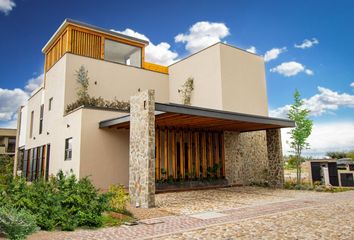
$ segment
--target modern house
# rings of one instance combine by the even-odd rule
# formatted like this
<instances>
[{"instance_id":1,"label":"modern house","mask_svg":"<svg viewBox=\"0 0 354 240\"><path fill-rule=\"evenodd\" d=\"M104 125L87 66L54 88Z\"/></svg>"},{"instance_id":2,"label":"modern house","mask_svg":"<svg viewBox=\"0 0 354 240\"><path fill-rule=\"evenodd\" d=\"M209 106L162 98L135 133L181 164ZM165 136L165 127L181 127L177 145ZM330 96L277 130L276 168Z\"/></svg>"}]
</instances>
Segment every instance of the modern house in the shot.
<instances>
[{"instance_id":1,"label":"modern house","mask_svg":"<svg viewBox=\"0 0 354 240\"><path fill-rule=\"evenodd\" d=\"M305 161L308 170L309 168L309 179L312 185L317 182L326 185L339 186L346 187L350 187L354 186L354 163L352 159L320 159L316 160Z\"/></svg>"},{"instance_id":2,"label":"modern house","mask_svg":"<svg viewBox=\"0 0 354 240\"><path fill-rule=\"evenodd\" d=\"M0 155L14 156L16 147L15 148L16 142L16 136L17 130L15 129L4 128L0 128Z\"/></svg>"},{"instance_id":3,"label":"modern house","mask_svg":"<svg viewBox=\"0 0 354 240\"><path fill-rule=\"evenodd\" d=\"M295 126L293 121L268 117L268 106L264 62L262 57L223 43L217 43L169 66L162 66L145 61L144 49L149 42L73 20L66 19L54 34L42 50L45 56L44 82L21 109L20 120L19 146L24 156L18 163L21 167L23 175L29 180L56 174L59 170L72 171L79 177L90 176L96 186L106 190L109 185L120 183L128 187L133 204L144 207L154 206L155 183L161 181L194 180L198 181L210 177L225 179L230 185L244 185L259 181L266 181L275 186L283 186L283 170L280 128ZM96 106L81 106L67 112L66 107L77 100L77 90L79 86L76 80L76 72L82 66L88 71L89 81L88 92L90 96L107 100L125 101L130 103L130 111ZM182 97L183 87L188 78L193 80L190 105L184 105Z\"/></svg>"}]
</instances>

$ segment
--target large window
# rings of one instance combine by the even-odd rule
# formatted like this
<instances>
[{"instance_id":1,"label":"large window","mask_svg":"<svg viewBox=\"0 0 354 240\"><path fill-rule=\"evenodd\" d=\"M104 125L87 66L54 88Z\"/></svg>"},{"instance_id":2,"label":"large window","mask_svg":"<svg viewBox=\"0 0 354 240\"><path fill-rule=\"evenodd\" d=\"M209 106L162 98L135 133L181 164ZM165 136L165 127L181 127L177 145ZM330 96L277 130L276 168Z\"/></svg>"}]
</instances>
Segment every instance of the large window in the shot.
<instances>
[{"instance_id":1,"label":"large window","mask_svg":"<svg viewBox=\"0 0 354 240\"><path fill-rule=\"evenodd\" d=\"M104 56L105 60L116 62L137 67L141 67L141 48L137 47L106 39L105 42L105 49Z\"/></svg>"},{"instance_id":2,"label":"large window","mask_svg":"<svg viewBox=\"0 0 354 240\"><path fill-rule=\"evenodd\" d=\"M65 160L71 160L72 156L72 138L67 138L65 141Z\"/></svg>"},{"instance_id":3,"label":"large window","mask_svg":"<svg viewBox=\"0 0 354 240\"><path fill-rule=\"evenodd\" d=\"M42 134L43 128L43 121L44 109L44 105L42 104L40 108L40 112L39 127L39 134Z\"/></svg>"},{"instance_id":4,"label":"large window","mask_svg":"<svg viewBox=\"0 0 354 240\"><path fill-rule=\"evenodd\" d=\"M26 150L24 150L21 161L22 163L23 176L29 181L31 181L44 177L48 179L49 162L50 150L50 145L43 145L41 146Z\"/></svg>"}]
</instances>

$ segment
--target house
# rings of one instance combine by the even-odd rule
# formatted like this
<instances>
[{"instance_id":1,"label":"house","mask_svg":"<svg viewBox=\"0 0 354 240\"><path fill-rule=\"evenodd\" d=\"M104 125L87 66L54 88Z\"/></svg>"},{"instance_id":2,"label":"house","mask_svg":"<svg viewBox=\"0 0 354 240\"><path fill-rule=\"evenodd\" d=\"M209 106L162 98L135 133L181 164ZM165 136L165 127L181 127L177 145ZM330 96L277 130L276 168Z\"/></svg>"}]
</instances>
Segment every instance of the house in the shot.
<instances>
[{"instance_id":1,"label":"house","mask_svg":"<svg viewBox=\"0 0 354 240\"><path fill-rule=\"evenodd\" d=\"M4 128L0 128L0 155L14 156L16 147L15 148L16 142L16 138L17 130L15 129Z\"/></svg>"},{"instance_id":2,"label":"house","mask_svg":"<svg viewBox=\"0 0 354 240\"><path fill-rule=\"evenodd\" d=\"M154 206L155 183L162 180L193 179L203 179L211 176L226 179L229 185L244 185L259 181L268 181L275 186L283 186L283 171L280 128L295 126L293 121L269 117L264 64L262 57L223 43L217 43L169 66L163 66L145 61L144 51L149 42L73 20L66 19L54 34L42 50L45 56L45 77L41 88L32 95L25 106L21 107L19 146L23 152L23 159L19 161L18 166L22 166L22 174L30 180L56 173L60 170L72 171L79 177L89 176L97 187L105 189L111 184L121 183L128 187L133 204L144 207ZM89 81L88 92L90 96L107 100L125 101L130 102L130 111L94 106L82 106L67 112L66 107L77 100L77 92L79 85L76 80L76 74L82 65L88 71ZM190 105L182 104L181 94L184 83L193 79L193 88Z\"/></svg>"},{"instance_id":3,"label":"house","mask_svg":"<svg viewBox=\"0 0 354 240\"><path fill-rule=\"evenodd\" d=\"M322 184L336 186L354 186L354 162L350 159L319 159L315 160L311 160L304 163L307 165L307 169L309 169L309 179L312 185L316 182L321 182Z\"/></svg>"}]
</instances>

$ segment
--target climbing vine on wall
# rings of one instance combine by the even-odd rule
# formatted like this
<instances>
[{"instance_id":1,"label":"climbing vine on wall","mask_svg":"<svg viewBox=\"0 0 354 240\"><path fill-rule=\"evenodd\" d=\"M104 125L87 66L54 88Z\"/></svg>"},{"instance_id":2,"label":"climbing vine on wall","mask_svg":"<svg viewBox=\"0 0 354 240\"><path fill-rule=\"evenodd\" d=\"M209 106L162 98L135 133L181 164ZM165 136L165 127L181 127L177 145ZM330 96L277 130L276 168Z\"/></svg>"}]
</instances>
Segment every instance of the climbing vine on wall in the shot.
<instances>
[{"instance_id":1,"label":"climbing vine on wall","mask_svg":"<svg viewBox=\"0 0 354 240\"><path fill-rule=\"evenodd\" d=\"M178 91L180 94L182 102L182 104L187 105L191 105L191 96L194 89L194 79L191 77L189 77Z\"/></svg>"},{"instance_id":2,"label":"climbing vine on wall","mask_svg":"<svg viewBox=\"0 0 354 240\"><path fill-rule=\"evenodd\" d=\"M129 102L122 101L118 100L115 98L112 100L107 100L101 97L94 97L89 95L88 91L89 85L89 81L88 72L83 65L76 72L76 81L79 85L77 92L78 99L74 102L66 106L66 113L76 109L77 108L82 106L89 107L102 107L106 108L115 109L128 112L130 110L130 106Z\"/></svg>"}]
</instances>

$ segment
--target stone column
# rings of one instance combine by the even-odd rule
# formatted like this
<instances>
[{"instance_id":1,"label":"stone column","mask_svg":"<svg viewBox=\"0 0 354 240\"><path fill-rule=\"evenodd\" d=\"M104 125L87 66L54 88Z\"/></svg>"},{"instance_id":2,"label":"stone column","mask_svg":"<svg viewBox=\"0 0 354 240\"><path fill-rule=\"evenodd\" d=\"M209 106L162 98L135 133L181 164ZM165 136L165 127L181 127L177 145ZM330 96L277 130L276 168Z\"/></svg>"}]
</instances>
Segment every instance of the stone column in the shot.
<instances>
[{"instance_id":1,"label":"stone column","mask_svg":"<svg viewBox=\"0 0 354 240\"><path fill-rule=\"evenodd\" d=\"M267 131L266 129L267 143L268 161L269 173L269 177L270 185L276 187L283 187L284 181L283 157L282 152L281 134L280 129L268 129Z\"/></svg>"},{"instance_id":2,"label":"stone column","mask_svg":"<svg viewBox=\"0 0 354 240\"><path fill-rule=\"evenodd\" d=\"M155 95L154 90L146 90L130 98L130 138L129 177L129 191L131 202L134 206L138 207L147 208L154 207L155 203Z\"/></svg>"}]
</instances>

